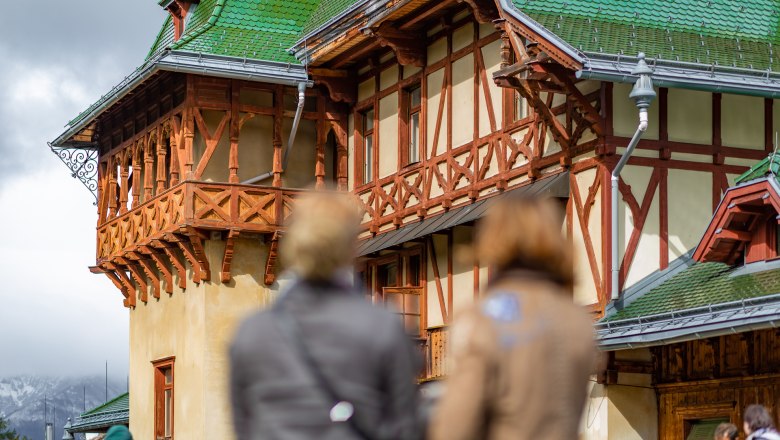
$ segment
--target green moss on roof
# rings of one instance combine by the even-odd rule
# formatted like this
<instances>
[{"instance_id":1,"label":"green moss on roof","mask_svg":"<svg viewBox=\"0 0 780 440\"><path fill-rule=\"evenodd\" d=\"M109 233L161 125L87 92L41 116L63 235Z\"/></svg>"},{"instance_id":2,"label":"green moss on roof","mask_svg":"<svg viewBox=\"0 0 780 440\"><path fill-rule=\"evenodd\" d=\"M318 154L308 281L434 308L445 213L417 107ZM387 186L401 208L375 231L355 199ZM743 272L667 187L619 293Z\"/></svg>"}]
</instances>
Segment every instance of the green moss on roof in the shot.
<instances>
[{"instance_id":1,"label":"green moss on roof","mask_svg":"<svg viewBox=\"0 0 780 440\"><path fill-rule=\"evenodd\" d=\"M735 276L731 274L735 269L725 263L715 262L706 262L695 264L652 290L623 309L604 320L609 321L647 316L694 308L780 293L780 269L769 270L761 272L749 273Z\"/></svg>"},{"instance_id":2,"label":"green moss on roof","mask_svg":"<svg viewBox=\"0 0 780 440\"><path fill-rule=\"evenodd\" d=\"M752 180L763 177L771 173L777 176L780 172L780 154L771 153L767 158L762 160L741 175L735 180L736 184L740 184Z\"/></svg>"},{"instance_id":3,"label":"green moss on roof","mask_svg":"<svg viewBox=\"0 0 780 440\"><path fill-rule=\"evenodd\" d=\"M279 62L299 64L287 51L301 35L306 24L320 4L320 0L202 0L188 18L184 35L177 41L173 42L173 25L170 19L166 20L147 58L166 48L191 52Z\"/></svg>"},{"instance_id":4,"label":"green moss on roof","mask_svg":"<svg viewBox=\"0 0 780 440\"><path fill-rule=\"evenodd\" d=\"M512 0L512 5L580 51L594 53L635 55L642 50L650 58L762 70L780 70L773 48L780 43L780 2L769 0L738 1L726 0Z\"/></svg>"}]
</instances>

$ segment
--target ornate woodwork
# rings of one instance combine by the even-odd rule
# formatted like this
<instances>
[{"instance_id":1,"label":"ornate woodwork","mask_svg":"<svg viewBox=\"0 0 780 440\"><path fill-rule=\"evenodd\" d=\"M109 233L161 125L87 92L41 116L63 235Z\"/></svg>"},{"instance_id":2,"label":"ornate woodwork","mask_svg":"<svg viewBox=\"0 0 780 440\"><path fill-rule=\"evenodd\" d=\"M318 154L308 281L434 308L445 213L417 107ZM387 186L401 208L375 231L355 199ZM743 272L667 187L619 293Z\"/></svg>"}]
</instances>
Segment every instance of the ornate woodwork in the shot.
<instances>
[{"instance_id":1,"label":"ornate woodwork","mask_svg":"<svg viewBox=\"0 0 780 440\"><path fill-rule=\"evenodd\" d=\"M426 41L424 31L401 30L394 24L390 22L384 22L377 27L367 31L377 38L381 46L386 46L391 48L395 54L397 60L400 65L408 65L420 67L425 66L426 56Z\"/></svg>"}]
</instances>

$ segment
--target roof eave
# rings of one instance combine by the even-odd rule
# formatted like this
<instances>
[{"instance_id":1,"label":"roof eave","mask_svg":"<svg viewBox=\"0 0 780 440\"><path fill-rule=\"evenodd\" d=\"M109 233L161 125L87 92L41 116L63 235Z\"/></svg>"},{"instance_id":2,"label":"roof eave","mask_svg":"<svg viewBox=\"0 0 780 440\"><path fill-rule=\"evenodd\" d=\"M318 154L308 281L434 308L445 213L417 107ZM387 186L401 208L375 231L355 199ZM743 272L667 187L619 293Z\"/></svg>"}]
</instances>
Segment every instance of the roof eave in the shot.
<instances>
[{"instance_id":1,"label":"roof eave","mask_svg":"<svg viewBox=\"0 0 780 440\"><path fill-rule=\"evenodd\" d=\"M346 9L341 13L333 17L311 31L301 36L289 50L297 59L302 60L307 56L310 51L306 44L310 40L324 37L325 40L329 41L336 38L332 29L332 25L341 21L348 17L370 10L372 5L376 10L376 5L383 4L386 0L362 0L357 2L350 7Z\"/></svg>"},{"instance_id":2,"label":"roof eave","mask_svg":"<svg viewBox=\"0 0 780 440\"><path fill-rule=\"evenodd\" d=\"M578 64L583 65L587 58L584 54L554 33L549 30L515 7L510 0L498 0L500 7L513 18L517 20L533 32L543 38L556 47Z\"/></svg>"},{"instance_id":3,"label":"roof eave","mask_svg":"<svg viewBox=\"0 0 780 440\"><path fill-rule=\"evenodd\" d=\"M79 120L69 125L63 133L51 142L51 146L60 147L69 144L68 140L89 124L104 111L113 105L157 72L162 71L178 72L252 81L265 82L276 84L295 85L305 81L310 88L313 84L308 78L304 66L270 61L245 59L215 55L210 55L181 51L165 50L126 78L102 99L101 103Z\"/></svg>"},{"instance_id":4,"label":"roof eave","mask_svg":"<svg viewBox=\"0 0 780 440\"><path fill-rule=\"evenodd\" d=\"M720 93L730 93L773 98L780 98L780 73L763 71L667 60L654 59L651 64L654 85L658 87L683 88ZM600 80L613 82L632 83L638 78L630 73L636 66L637 57L618 54L607 54L587 52L582 71L575 72L578 78Z\"/></svg>"},{"instance_id":5,"label":"roof eave","mask_svg":"<svg viewBox=\"0 0 780 440\"><path fill-rule=\"evenodd\" d=\"M605 322L596 324L596 334L599 348L604 351L622 350L663 345L729 334L780 327L780 293L769 296L734 302L731 308L712 311L704 310L694 315L683 315L684 311L677 312L677 317L670 313L671 319L641 322L638 318L609 323ZM730 312L731 316L721 317Z\"/></svg>"}]
</instances>

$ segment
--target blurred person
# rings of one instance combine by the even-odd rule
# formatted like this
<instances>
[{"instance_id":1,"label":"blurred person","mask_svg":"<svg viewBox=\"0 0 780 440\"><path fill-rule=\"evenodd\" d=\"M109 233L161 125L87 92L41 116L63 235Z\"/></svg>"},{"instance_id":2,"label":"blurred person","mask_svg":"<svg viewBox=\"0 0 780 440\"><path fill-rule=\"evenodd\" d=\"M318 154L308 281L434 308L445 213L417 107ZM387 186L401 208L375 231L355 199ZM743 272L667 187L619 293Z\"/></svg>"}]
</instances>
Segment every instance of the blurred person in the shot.
<instances>
[{"instance_id":1,"label":"blurred person","mask_svg":"<svg viewBox=\"0 0 780 440\"><path fill-rule=\"evenodd\" d=\"M562 214L552 200L509 195L497 202L478 226L476 240L476 255L481 263L493 268L495 274L482 300L455 319L451 337L452 372L445 380L445 391L435 410L428 430L432 440L482 439L524 439L569 440L577 438L578 425L586 399L587 382L597 359L591 320L584 310L572 302L572 290L574 275L572 247L561 234Z\"/></svg>"},{"instance_id":2,"label":"blurred person","mask_svg":"<svg viewBox=\"0 0 780 440\"><path fill-rule=\"evenodd\" d=\"M230 385L235 431L239 440L272 439L415 439L419 432L416 416L416 376L420 364L416 352L399 319L391 313L370 304L361 293L351 287L351 271L359 225L359 218L355 201L345 194L318 192L301 198L296 202L287 232L280 243L280 258L294 278L271 309L254 314L240 325L230 349Z\"/></svg>"},{"instance_id":3,"label":"blurred person","mask_svg":"<svg viewBox=\"0 0 780 440\"><path fill-rule=\"evenodd\" d=\"M747 436L746 440L780 440L780 435L776 430L771 416L764 406L756 404L752 404L747 407L743 415L743 428Z\"/></svg>"},{"instance_id":4,"label":"blurred person","mask_svg":"<svg viewBox=\"0 0 780 440\"><path fill-rule=\"evenodd\" d=\"M122 425L115 425L110 428L105 435L104 440L132 440L132 436L129 430L126 426Z\"/></svg>"},{"instance_id":5,"label":"blurred person","mask_svg":"<svg viewBox=\"0 0 780 440\"><path fill-rule=\"evenodd\" d=\"M716 440L736 440L738 435L738 429L735 424L729 423L722 423L717 426L715 431L713 439Z\"/></svg>"}]
</instances>

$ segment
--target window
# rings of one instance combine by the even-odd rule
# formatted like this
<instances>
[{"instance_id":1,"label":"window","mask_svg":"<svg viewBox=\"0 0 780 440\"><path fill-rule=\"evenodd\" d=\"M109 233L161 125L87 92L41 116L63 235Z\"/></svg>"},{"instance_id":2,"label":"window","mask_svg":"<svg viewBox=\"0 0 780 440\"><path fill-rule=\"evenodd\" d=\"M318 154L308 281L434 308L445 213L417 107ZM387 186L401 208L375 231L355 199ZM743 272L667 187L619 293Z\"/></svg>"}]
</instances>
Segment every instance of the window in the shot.
<instances>
[{"instance_id":1,"label":"window","mask_svg":"<svg viewBox=\"0 0 780 440\"><path fill-rule=\"evenodd\" d=\"M362 158L362 183L370 183L373 179L374 145L374 109L366 110L362 115L362 120L361 135L363 143Z\"/></svg>"},{"instance_id":2,"label":"window","mask_svg":"<svg viewBox=\"0 0 780 440\"><path fill-rule=\"evenodd\" d=\"M512 107L513 117L513 121L518 121L528 116L528 108L526 100L516 89L512 94L513 98Z\"/></svg>"},{"instance_id":3,"label":"window","mask_svg":"<svg viewBox=\"0 0 780 440\"><path fill-rule=\"evenodd\" d=\"M174 357L170 357L153 362L154 372L154 412L155 440L169 440L173 439L174 428L173 417L174 412L173 408L174 402Z\"/></svg>"},{"instance_id":4,"label":"window","mask_svg":"<svg viewBox=\"0 0 780 440\"><path fill-rule=\"evenodd\" d=\"M421 312L420 314L421 293L422 289L418 287L384 287L383 292L384 305L390 308L393 312L399 315L405 328L410 335L419 336L421 329Z\"/></svg>"},{"instance_id":5,"label":"window","mask_svg":"<svg viewBox=\"0 0 780 440\"><path fill-rule=\"evenodd\" d=\"M408 100L407 103L408 107L407 111L408 131L407 136L408 142L405 161L403 161L405 165L416 163L420 161L420 123L421 101L421 87L418 85L407 91Z\"/></svg>"}]
</instances>

